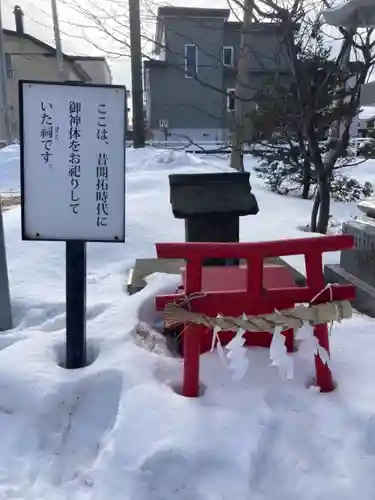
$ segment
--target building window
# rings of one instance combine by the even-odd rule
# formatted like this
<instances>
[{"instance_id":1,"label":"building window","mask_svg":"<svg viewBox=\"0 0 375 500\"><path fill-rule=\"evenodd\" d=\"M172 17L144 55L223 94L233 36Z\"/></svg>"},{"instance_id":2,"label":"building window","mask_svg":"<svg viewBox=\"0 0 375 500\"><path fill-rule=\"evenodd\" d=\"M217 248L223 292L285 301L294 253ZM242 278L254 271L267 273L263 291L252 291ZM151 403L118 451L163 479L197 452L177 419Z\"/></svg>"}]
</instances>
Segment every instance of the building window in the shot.
<instances>
[{"instance_id":1,"label":"building window","mask_svg":"<svg viewBox=\"0 0 375 500\"><path fill-rule=\"evenodd\" d=\"M233 47L229 46L225 47L223 47L223 65L232 67L234 62L233 59Z\"/></svg>"},{"instance_id":2,"label":"building window","mask_svg":"<svg viewBox=\"0 0 375 500\"><path fill-rule=\"evenodd\" d=\"M5 63L7 78L9 79L13 79L14 77L14 71L13 64L12 55L8 53L5 53Z\"/></svg>"},{"instance_id":3,"label":"building window","mask_svg":"<svg viewBox=\"0 0 375 500\"><path fill-rule=\"evenodd\" d=\"M198 49L196 45L191 44L187 44L186 46L185 44L185 77L188 78L193 78L197 75L198 71Z\"/></svg>"},{"instance_id":4,"label":"building window","mask_svg":"<svg viewBox=\"0 0 375 500\"><path fill-rule=\"evenodd\" d=\"M235 89L227 89L227 111L229 111L231 112L235 110Z\"/></svg>"}]
</instances>

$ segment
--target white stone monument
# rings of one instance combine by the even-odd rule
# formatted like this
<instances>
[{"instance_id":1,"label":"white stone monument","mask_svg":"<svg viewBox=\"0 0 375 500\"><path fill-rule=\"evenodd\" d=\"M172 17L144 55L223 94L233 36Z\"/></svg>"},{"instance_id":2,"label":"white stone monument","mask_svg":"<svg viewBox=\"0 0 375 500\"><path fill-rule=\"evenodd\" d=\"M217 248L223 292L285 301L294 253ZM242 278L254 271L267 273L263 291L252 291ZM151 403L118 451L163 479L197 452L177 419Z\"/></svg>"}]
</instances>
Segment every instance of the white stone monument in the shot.
<instances>
[{"instance_id":1,"label":"white stone monument","mask_svg":"<svg viewBox=\"0 0 375 500\"><path fill-rule=\"evenodd\" d=\"M357 288L357 295L354 305L358 310L375 318L375 198L358 203L358 208L365 214L357 219L349 221L343 224L343 233L353 235L355 242L355 248L351 250L341 251L340 264L325 265L325 276L327 281L332 282L337 282L345 284L354 284Z\"/></svg>"}]
</instances>

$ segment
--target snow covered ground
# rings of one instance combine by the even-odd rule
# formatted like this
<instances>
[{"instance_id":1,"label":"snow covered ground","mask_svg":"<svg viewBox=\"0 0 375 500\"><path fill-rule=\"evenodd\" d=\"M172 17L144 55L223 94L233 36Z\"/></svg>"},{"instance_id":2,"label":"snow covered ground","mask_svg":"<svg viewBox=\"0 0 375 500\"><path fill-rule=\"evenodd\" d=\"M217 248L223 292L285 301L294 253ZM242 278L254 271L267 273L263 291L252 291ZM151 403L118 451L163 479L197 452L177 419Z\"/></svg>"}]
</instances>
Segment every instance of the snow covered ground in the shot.
<instances>
[{"instance_id":1,"label":"snow covered ground","mask_svg":"<svg viewBox=\"0 0 375 500\"><path fill-rule=\"evenodd\" d=\"M19 145L12 145L0 150L0 155L1 160L0 167L0 183L1 181L0 190L1 193L18 193L20 189L20 180L19 157Z\"/></svg>"},{"instance_id":2,"label":"snow covered ground","mask_svg":"<svg viewBox=\"0 0 375 500\"><path fill-rule=\"evenodd\" d=\"M342 500L373 500L375 488L375 388L373 381L375 358L375 321L361 315L332 328L333 371L339 388L333 393L324 395L305 387L312 374L312 363L295 353L295 377L282 382L277 369L270 367L269 352L263 349L248 349L249 371L241 381L235 383L215 353L202 356L202 381L206 388L203 397L191 401L180 396L170 387L181 378L181 360L151 353L135 345L131 337L137 323L150 317L154 293L175 286L173 278L155 275L145 290L131 297L124 293L126 274L136 257L154 257L154 242L184 240L183 221L173 219L169 203L168 174L172 172L206 172L227 171L227 160L209 157L204 159L170 151L129 151L127 161L127 244L88 244L88 317L87 328L91 365L82 370L68 371L60 367L63 358L65 325L64 245L60 243L22 242L20 232L20 208L5 212L4 219L15 330L0 334L0 499L40 500L327 500L336 497ZM299 237L304 235L296 227L307 224L311 202L270 194L253 174L252 185L260 206L260 214L241 219L241 237L243 241ZM19 187L18 149L0 151L0 191L17 191ZM332 213L340 221L358 214L355 205L334 203ZM369 162L361 171L369 181L372 174L372 166ZM293 258L292 263L301 269L301 260ZM330 260L337 261L338 255L330 255Z\"/></svg>"}]
</instances>

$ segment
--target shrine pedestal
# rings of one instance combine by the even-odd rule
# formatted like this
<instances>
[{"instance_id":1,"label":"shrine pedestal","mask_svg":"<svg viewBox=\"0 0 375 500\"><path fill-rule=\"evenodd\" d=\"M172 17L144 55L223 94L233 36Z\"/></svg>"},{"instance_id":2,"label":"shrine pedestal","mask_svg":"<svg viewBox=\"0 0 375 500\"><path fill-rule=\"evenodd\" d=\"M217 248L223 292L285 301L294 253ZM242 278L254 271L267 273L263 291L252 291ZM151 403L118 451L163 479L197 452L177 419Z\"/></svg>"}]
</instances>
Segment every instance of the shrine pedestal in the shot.
<instances>
[{"instance_id":1,"label":"shrine pedestal","mask_svg":"<svg viewBox=\"0 0 375 500\"><path fill-rule=\"evenodd\" d=\"M185 219L185 242L239 242L239 221L241 216L256 215L259 210L256 199L251 190L249 172L232 172L228 173L173 174L169 175L170 188L170 200L174 218ZM203 264L208 265L239 265L236 259L225 260L221 259L207 259Z\"/></svg>"}]
</instances>

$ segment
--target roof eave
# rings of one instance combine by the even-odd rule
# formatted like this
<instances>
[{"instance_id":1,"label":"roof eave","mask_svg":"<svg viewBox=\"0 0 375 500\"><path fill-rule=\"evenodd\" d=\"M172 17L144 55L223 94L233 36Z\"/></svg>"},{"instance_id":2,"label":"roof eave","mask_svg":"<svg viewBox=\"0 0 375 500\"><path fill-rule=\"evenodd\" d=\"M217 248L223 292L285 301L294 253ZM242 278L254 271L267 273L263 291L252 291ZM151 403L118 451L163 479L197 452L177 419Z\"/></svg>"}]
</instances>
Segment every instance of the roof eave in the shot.
<instances>
[{"instance_id":1,"label":"roof eave","mask_svg":"<svg viewBox=\"0 0 375 500\"><path fill-rule=\"evenodd\" d=\"M88 74L79 64L80 63L73 60L73 61L69 59L65 59L71 64L73 70L75 71L76 75L84 81L87 82L91 82L92 80L90 76Z\"/></svg>"},{"instance_id":2,"label":"roof eave","mask_svg":"<svg viewBox=\"0 0 375 500\"><path fill-rule=\"evenodd\" d=\"M27 33L19 33L13 30L4 29L2 33L12 36L17 36L15 37L26 39L45 49L52 54L50 55L56 55L56 49L50 45L38 39ZM89 83L91 80L90 76L85 72L83 68L76 63L72 57L65 54L63 54L63 60L71 64L73 70L79 78Z\"/></svg>"}]
</instances>

